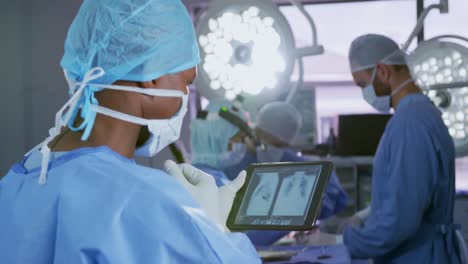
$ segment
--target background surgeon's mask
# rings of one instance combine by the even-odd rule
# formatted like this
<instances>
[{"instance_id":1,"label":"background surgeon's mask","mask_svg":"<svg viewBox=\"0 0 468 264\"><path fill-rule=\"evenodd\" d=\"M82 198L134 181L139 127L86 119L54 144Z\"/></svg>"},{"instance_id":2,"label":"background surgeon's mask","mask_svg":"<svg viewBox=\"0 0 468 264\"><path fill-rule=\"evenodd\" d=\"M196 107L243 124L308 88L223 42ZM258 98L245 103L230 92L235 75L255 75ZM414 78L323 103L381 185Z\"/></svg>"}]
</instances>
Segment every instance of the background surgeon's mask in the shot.
<instances>
[{"instance_id":1,"label":"background surgeon's mask","mask_svg":"<svg viewBox=\"0 0 468 264\"><path fill-rule=\"evenodd\" d=\"M260 163L264 163L277 162L281 161L285 151L283 148L278 148L267 144L266 149L263 150L259 148L257 148L257 158Z\"/></svg>"},{"instance_id":2,"label":"background surgeon's mask","mask_svg":"<svg viewBox=\"0 0 468 264\"><path fill-rule=\"evenodd\" d=\"M375 80L376 72L376 68L374 68L370 84L365 87L362 91L364 100L370 104L374 108L378 111L383 113L387 113L390 111L391 103L391 98L402 90L405 86L413 81L411 78L401 83L397 88L392 91L390 95L378 96L376 95L375 90L373 83Z\"/></svg>"},{"instance_id":3,"label":"background surgeon's mask","mask_svg":"<svg viewBox=\"0 0 468 264\"><path fill-rule=\"evenodd\" d=\"M376 74L376 67L374 67L372 74L371 81L362 91L363 97L365 101L375 109L380 112L384 113L388 113L390 110L390 103L391 99L390 95L381 96L377 96L375 90L375 88L373 84L375 80Z\"/></svg>"},{"instance_id":4,"label":"background surgeon's mask","mask_svg":"<svg viewBox=\"0 0 468 264\"><path fill-rule=\"evenodd\" d=\"M362 91L364 100L369 104L375 109L380 112L384 113L388 113L390 111L391 103L391 98L396 94L403 88L413 80L409 79L400 84L396 89L391 92L391 94L382 96L377 96L375 91L375 87L373 84L375 80L377 71L377 63L373 67L371 81ZM394 61L397 60L399 63L404 64L406 63L405 54L401 49L397 49L379 61L385 64L391 65L395 65Z\"/></svg>"}]
</instances>

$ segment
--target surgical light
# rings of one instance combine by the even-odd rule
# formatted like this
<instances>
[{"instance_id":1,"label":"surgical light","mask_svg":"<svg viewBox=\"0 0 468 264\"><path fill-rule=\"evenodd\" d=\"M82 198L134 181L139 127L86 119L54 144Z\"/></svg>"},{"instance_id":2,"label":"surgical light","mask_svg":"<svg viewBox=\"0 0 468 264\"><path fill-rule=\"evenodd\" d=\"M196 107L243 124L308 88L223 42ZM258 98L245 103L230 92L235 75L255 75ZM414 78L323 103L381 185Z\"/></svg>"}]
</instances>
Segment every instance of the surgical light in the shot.
<instances>
[{"instance_id":1,"label":"surgical light","mask_svg":"<svg viewBox=\"0 0 468 264\"><path fill-rule=\"evenodd\" d=\"M422 42L408 57L408 62L413 77L419 87L423 88L426 94L443 113L442 117L449 130L449 132L453 138L458 156L464 156L468 154L468 51L468 39L457 36L441 36Z\"/></svg>"},{"instance_id":2,"label":"surgical light","mask_svg":"<svg viewBox=\"0 0 468 264\"><path fill-rule=\"evenodd\" d=\"M464 156L468 155L468 39L460 36L452 35L443 35L419 43L417 48L408 55L408 63L412 76L415 81L424 91L427 95L442 112L442 117L454 141L457 156ZM418 20L417 24L402 48L404 51L408 51L411 42L418 34L422 28L424 20L431 10L437 9L442 13L448 13L448 0L440 0L440 3L431 5L424 9Z\"/></svg>"},{"instance_id":3,"label":"surgical light","mask_svg":"<svg viewBox=\"0 0 468 264\"><path fill-rule=\"evenodd\" d=\"M313 24L314 42L312 47L296 49L292 32L287 21L272 0L213 0L208 9L200 18L197 24L197 31L201 52L202 61L196 83L197 89L201 94L209 99L223 97L232 100L238 95L250 96L265 95L264 91L276 91L280 88L288 87L294 64L297 58L309 55L323 53L323 48L317 44L315 26ZM296 1L292 0L295 5L300 6Z\"/></svg>"}]
</instances>

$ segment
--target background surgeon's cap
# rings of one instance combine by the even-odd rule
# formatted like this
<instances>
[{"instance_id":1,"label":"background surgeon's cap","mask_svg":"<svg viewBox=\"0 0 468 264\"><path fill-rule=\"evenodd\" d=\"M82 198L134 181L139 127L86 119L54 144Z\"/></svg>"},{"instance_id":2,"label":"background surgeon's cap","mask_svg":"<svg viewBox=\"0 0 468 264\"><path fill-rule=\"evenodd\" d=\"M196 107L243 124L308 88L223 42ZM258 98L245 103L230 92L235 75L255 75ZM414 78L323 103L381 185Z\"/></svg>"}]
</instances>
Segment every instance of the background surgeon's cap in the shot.
<instances>
[{"instance_id":1,"label":"background surgeon's cap","mask_svg":"<svg viewBox=\"0 0 468 264\"><path fill-rule=\"evenodd\" d=\"M256 127L259 128L273 136L289 144L293 142L294 138L296 137L300 130L302 126L302 116L296 108L290 104L285 102L273 102L267 104L262 107L258 113L256 123Z\"/></svg>"},{"instance_id":2,"label":"background surgeon's cap","mask_svg":"<svg viewBox=\"0 0 468 264\"><path fill-rule=\"evenodd\" d=\"M199 63L199 50L192 21L184 5L178 0L85 0L69 29L65 45L65 52L60 64L76 82L83 79L86 73L94 67L100 67L105 71L105 75L92 82L103 84L110 84L118 80L139 81L148 81L156 79L166 74L179 72L193 67Z\"/></svg>"},{"instance_id":3,"label":"background surgeon's cap","mask_svg":"<svg viewBox=\"0 0 468 264\"><path fill-rule=\"evenodd\" d=\"M352 73L372 68L379 63L382 63L390 65L406 65L406 56L404 51L402 51L396 42L386 36L374 34L368 34L359 37L354 40L351 45L348 56Z\"/></svg>"}]
</instances>

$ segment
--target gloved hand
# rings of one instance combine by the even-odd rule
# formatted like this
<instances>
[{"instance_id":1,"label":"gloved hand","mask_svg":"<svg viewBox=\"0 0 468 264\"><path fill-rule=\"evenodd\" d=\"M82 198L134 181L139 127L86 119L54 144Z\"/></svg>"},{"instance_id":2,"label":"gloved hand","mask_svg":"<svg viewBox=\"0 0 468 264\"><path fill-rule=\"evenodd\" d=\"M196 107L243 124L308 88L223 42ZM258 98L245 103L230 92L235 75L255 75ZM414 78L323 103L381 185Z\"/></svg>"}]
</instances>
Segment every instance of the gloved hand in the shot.
<instances>
[{"instance_id":1,"label":"gloved hand","mask_svg":"<svg viewBox=\"0 0 468 264\"><path fill-rule=\"evenodd\" d=\"M167 172L174 177L190 192L194 199L198 202L209 218L215 222L223 231L229 231L226 225L227 219L231 210L234 199L237 192L243 185L245 181L246 175L245 171L240 172L236 179L230 183L218 188L215 182L214 177L188 164L177 164L171 160L167 160L164 165Z\"/></svg>"}]
</instances>

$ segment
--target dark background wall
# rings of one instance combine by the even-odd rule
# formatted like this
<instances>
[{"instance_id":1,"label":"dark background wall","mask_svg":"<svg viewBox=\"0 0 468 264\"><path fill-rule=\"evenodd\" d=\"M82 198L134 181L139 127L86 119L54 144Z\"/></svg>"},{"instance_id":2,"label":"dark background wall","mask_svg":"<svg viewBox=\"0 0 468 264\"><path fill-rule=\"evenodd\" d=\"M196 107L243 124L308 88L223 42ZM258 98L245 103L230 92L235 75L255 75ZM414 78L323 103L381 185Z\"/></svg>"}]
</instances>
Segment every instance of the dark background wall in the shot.
<instances>
[{"instance_id":1,"label":"dark background wall","mask_svg":"<svg viewBox=\"0 0 468 264\"><path fill-rule=\"evenodd\" d=\"M0 140L0 175L3 175L14 162L21 158L24 153L47 136L48 128L52 126L54 114L67 97L65 80L58 63L63 53L63 45L67 30L81 2L77 0L68 1L52 0L43 1L23 0L0 2L0 32L2 36L0 43L0 78L1 82L0 111Z\"/></svg>"}]
</instances>

